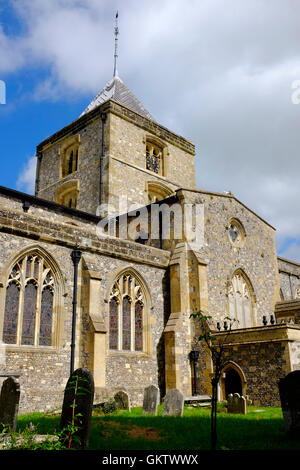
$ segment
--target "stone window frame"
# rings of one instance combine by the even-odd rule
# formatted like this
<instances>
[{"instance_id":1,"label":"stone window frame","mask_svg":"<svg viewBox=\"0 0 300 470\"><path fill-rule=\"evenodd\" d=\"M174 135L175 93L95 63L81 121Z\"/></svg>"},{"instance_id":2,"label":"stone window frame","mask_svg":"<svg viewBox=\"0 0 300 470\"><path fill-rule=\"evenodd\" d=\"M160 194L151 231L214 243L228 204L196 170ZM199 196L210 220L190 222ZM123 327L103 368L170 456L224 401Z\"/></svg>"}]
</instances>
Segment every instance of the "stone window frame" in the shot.
<instances>
[{"instance_id":1,"label":"stone window frame","mask_svg":"<svg viewBox=\"0 0 300 470\"><path fill-rule=\"evenodd\" d=\"M106 296L105 301L108 305L107 312L107 318L106 322L107 326L107 350L110 355L119 354L131 355L134 354L151 356L152 352L152 343L150 321L150 312L152 309L151 299L149 290L145 281L139 272L133 268L126 268L117 271L111 278L109 289ZM123 293L119 292L120 288L116 284L118 280L125 276L131 276L136 281L135 286L138 286L140 290L138 297L135 297L132 302L131 315L131 347L127 350L121 348L122 342L122 335L120 331L122 332L122 311L121 298L128 297L128 292L124 291ZM134 337L134 324L135 320L134 315L134 304L139 301L143 301L143 347L141 351L134 349L134 343L132 338ZM110 301L114 298L118 298L118 326L119 330L118 349L110 349Z\"/></svg>"},{"instance_id":2,"label":"stone window frame","mask_svg":"<svg viewBox=\"0 0 300 470\"><path fill-rule=\"evenodd\" d=\"M239 320L239 312L241 317L242 315L243 324L235 322L233 325L234 330L235 329L254 327L257 326L256 298L252 284L245 272L240 268L235 270L228 281L227 286L227 296L228 300L227 305L227 312L229 317L235 320ZM238 312L237 298L236 295L238 292L234 284L241 281L243 281L241 294L242 298L242 311ZM250 324L251 325L247 326L245 306L246 304L244 300L245 299L249 298L250 302ZM230 300L231 294L233 297L233 302L234 312L232 312ZM241 278L236 282L232 283L235 278Z\"/></svg>"},{"instance_id":3,"label":"stone window frame","mask_svg":"<svg viewBox=\"0 0 300 470\"><path fill-rule=\"evenodd\" d=\"M174 191L171 189L166 185L156 181L148 181L146 184L146 188L147 198L146 205L155 203L162 200L167 198L174 194Z\"/></svg>"},{"instance_id":4,"label":"stone window frame","mask_svg":"<svg viewBox=\"0 0 300 470\"><path fill-rule=\"evenodd\" d=\"M226 227L228 231L228 236L229 240L234 247L242 247L244 244L246 237L246 232L244 226L240 220L236 218L231 218L229 222L227 227ZM231 233L232 233L231 230L235 232L237 235L236 239L233 240Z\"/></svg>"},{"instance_id":5,"label":"stone window frame","mask_svg":"<svg viewBox=\"0 0 300 470\"><path fill-rule=\"evenodd\" d=\"M54 198L55 202L56 202L67 207L70 207L75 209L77 208L78 198L80 191L80 185L79 180L73 180L73 179L68 181L63 184L56 190ZM71 206L70 204L68 201L71 201Z\"/></svg>"},{"instance_id":6,"label":"stone window frame","mask_svg":"<svg viewBox=\"0 0 300 470\"><path fill-rule=\"evenodd\" d=\"M296 286L294 292L294 299L300 299L300 284ZM283 298L282 300L284 300Z\"/></svg>"},{"instance_id":7,"label":"stone window frame","mask_svg":"<svg viewBox=\"0 0 300 470\"><path fill-rule=\"evenodd\" d=\"M13 268L23 260L29 257L37 257L49 267L53 278L53 293L54 291L52 314L52 322L51 345L46 346L38 344L38 333L41 301L37 301L38 309L36 312L35 329L35 336L34 345L21 344L22 326L22 299L19 300L18 322L17 331L17 339L16 344L5 344L5 349L13 351L28 351L39 351L43 350L50 351L57 351L62 345L64 326L64 297L67 297L64 279L61 271L53 257L48 252L38 245L33 245L22 250L12 259L4 270L0 278L0 342L2 342L6 299L6 290L8 286ZM24 292L25 286L21 286Z\"/></svg>"},{"instance_id":8,"label":"stone window frame","mask_svg":"<svg viewBox=\"0 0 300 470\"><path fill-rule=\"evenodd\" d=\"M166 143L162 140L154 136L150 135L146 135L143 139L143 143L145 147L145 169L150 172L159 176L163 177L167 177L167 159L169 155L168 147ZM160 159L160 164L158 173L147 167L147 145L151 151L155 150Z\"/></svg>"},{"instance_id":9,"label":"stone window frame","mask_svg":"<svg viewBox=\"0 0 300 470\"><path fill-rule=\"evenodd\" d=\"M221 400L226 400L225 385L225 375L228 371L233 370L239 375L241 381L242 393L243 396L246 397L247 391L247 379L243 370L237 363L231 360L229 360L224 366L221 373L220 386L219 384L220 390Z\"/></svg>"},{"instance_id":10,"label":"stone window frame","mask_svg":"<svg viewBox=\"0 0 300 470\"><path fill-rule=\"evenodd\" d=\"M60 157L60 179L63 179L77 172L79 168L80 158L80 153L81 137L78 133L77 135L71 136L65 139L65 140L59 148L58 152ZM71 172L69 167L70 163L70 156L73 151L73 159L72 168Z\"/></svg>"}]
</instances>

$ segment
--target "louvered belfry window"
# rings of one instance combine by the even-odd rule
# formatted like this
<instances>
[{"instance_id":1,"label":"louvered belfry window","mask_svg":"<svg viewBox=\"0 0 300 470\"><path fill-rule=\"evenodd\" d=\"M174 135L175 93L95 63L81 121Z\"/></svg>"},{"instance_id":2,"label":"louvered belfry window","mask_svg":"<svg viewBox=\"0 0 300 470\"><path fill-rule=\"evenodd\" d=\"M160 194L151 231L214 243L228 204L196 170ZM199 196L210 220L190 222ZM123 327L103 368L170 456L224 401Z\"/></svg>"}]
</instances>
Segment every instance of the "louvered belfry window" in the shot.
<instances>
[{"instance_id":1,"label":"louvered belfry window","mask_svg":"<svg viewBox=\"0 0 300 470\"><path fill-rule=\"evenodd\" d=\"M162 149L158 146L154 144L151 142L147 142L146 147L146 169L158 174L162 175Z\"/></svg>"},{"instance_id":2,"label":"louvered belfry window","mask_svg":"<svg viewBox=\"0 0 300 470\"><path fill-rule=\"evenodd\" d=\"M144 346L143 341L144 313L145 301L142 289L136 278L130 274L124 274L118 278L114 284L110 294L109 311L109 346L111 350L134 351L143 351Z\"/></svg>"},{"instance_id":3,"label":"louvered belfry window","mask_svg":"<svg viewBox=\"0 0 300 470\"><path fill-rule=\"evenodd\" d=\"M53 274L51 269L43 258L36 254L26 256L16 263L11 272L7 281L5 305L2 338L3 343L14 345L41 346L51 346L53 342L53 316L55 288Z\"/></svg>"}]
</instances>

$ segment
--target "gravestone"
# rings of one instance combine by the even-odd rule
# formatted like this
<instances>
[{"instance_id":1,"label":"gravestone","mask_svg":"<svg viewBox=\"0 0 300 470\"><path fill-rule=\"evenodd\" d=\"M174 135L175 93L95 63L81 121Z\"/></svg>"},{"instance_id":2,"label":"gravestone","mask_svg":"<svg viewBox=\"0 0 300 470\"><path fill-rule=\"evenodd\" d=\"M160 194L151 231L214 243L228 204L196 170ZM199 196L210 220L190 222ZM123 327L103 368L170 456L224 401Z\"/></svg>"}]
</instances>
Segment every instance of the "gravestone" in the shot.
<instances>
[{"instance_id":1,"label":"gravestone","mask_svg":"<svg viewBox=\"0 0 300 470\"><path fill-rule=\"evenodd\" d=\"M90 427L92 413L94 394L94 382L92 374L85 368L79 368L72 373L68 381L65 390L60 425L61 431L71 424L72 424L79 428L71 436L68 432L61 439L66 447L69 447L69 445L73 448L84 450L88 448ZM66 439L65 439L66 435L70 436Z\"/></svg>"},{"instance_id":2,"label":"gravestone","mask_svg":"<svg viewBox=\"0 0 300 470\"><path fill-rule=\"evenodd\" d=\"M245 396L241 396L237 393L232 394L229 394L227 399L228 407L228 413L243 414L247 414L247 402Z\"/></svg>"},{"instance_id":3,"label":"gravestone","mask_svg":"<svg viewBox=\"0 0 300 470\"><path fill-rule=\"evenodd\" d=\"M120 409L131 411L131 407L129 395L124 391L119 391L114 395L114 399L116 403L117 408Z\"/></svg>"},{"instance_id":4,"label":"gravestone","mask_svg":"<svg viewBox=\"0 0 300 470\"><path fill-rule=\"evenodd\" d=\"M157 415L157 410L160 400L160 393L159 388L153 385L150 385L144 389L143 408L143 414L150 414Z\"/></svg>"},{"instance_id":5,"label":"gravestone","mask_svg":"<svg viewBox=\"0 0 300 470\"><path fill-rule=\"evenodd\" d=\"M166 394L164 402L163 416L182 416L183 414L184 401L184 397L182 393L177 389L172 389Z\"/></svg>"},{"instance_id":6,"label":"gravestone","mask_svg":"<svg viewBox=\"0 0 300 470\"><path fill-rule=\"evenodd\" d=\"M13 377L8 377L3 383L1 390L0 399L0 432L3 427L1 425L8 426L11 431L15 431L16 429L18 415L20 395L20 385L18 381Z\"/></svg>"},{"instance_id":7,"label":"gravestone","mask_svg":"<svg viewBox=\"0 0 300 470\"><path fill-rule=\"evenodd\" d=\"M285 378L280 379L278 384L281 404L285 427L286 432L289 437L300 437L300 371L293 371L288 374Z\"/></svg>"}]
</instances>

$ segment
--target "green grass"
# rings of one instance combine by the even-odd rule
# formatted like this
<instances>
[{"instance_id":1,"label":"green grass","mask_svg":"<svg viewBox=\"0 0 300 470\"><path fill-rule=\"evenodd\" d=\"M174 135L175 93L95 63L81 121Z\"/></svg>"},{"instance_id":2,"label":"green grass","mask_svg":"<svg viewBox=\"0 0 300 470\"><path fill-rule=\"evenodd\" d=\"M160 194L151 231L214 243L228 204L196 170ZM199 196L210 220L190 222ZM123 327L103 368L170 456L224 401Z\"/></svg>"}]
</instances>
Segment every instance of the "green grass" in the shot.
<instances>
[{"instance_id":1,"label":"green grass","mask_svg":"<svg viewBox=\"0 0 300 470\"><path fill-rule=\"evenodd\" d=\"M210 450L210 408L184 408L184 414L182 418L168 417L162 417L162 406L159 406L158 416L143 416L141 407L133 408L131 412L121 411L99 416L93 414L90 437L90 450ZM227 414L225 408L220 405L217 419L218 441L218 449L229 450L300 450L300 441L289 440L285 434L282 413L280 408L259 408L249 406L247 416ZM20 415L18 421L18 430L22 432L31 421L37 428L37 432L41 434L49 434L59 431L59 425L60 417L49 417L39 413L28 415ZM256 413L257 409L264 410Z\"/></svg>"}]
</instances>

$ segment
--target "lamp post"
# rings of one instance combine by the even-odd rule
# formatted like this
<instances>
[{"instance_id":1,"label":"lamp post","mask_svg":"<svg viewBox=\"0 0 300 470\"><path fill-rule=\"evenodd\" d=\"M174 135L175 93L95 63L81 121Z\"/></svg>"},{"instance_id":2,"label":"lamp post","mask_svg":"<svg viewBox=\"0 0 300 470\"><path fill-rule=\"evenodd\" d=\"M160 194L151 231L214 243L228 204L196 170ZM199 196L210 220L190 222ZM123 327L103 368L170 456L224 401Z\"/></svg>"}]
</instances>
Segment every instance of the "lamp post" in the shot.
<instances>
[{"instance_id":1,"label":"lamp post","mask_svg":"<svg viewBox=\"0 0 300 470\"><path fill-rule=\"evenodd\" d=\"M194 377L194 394L192 395L196 396L198 392L197 391L197 378L196 363L199 357L199 351L195 350L191 350L190 355L190 359L193 363Z\"/></svg>"},{"instance_id":2,"label":"lamp post","mask_svg":"<svg viewBox=\"0 0 300 470\"><path fill-rule=\"evenodd\" d=\"M77 300L77 289L78 271L78 267L82 254L83 253L79 250L76 249L71 252L71 258L73 262L74 270L73 294L73 299L72 306L73 304L72 319L72 331L71 348L70 371L70 375L73 373L74 369L74 363L75 341L76 320Z\"/></svg>"}]
</instances>

